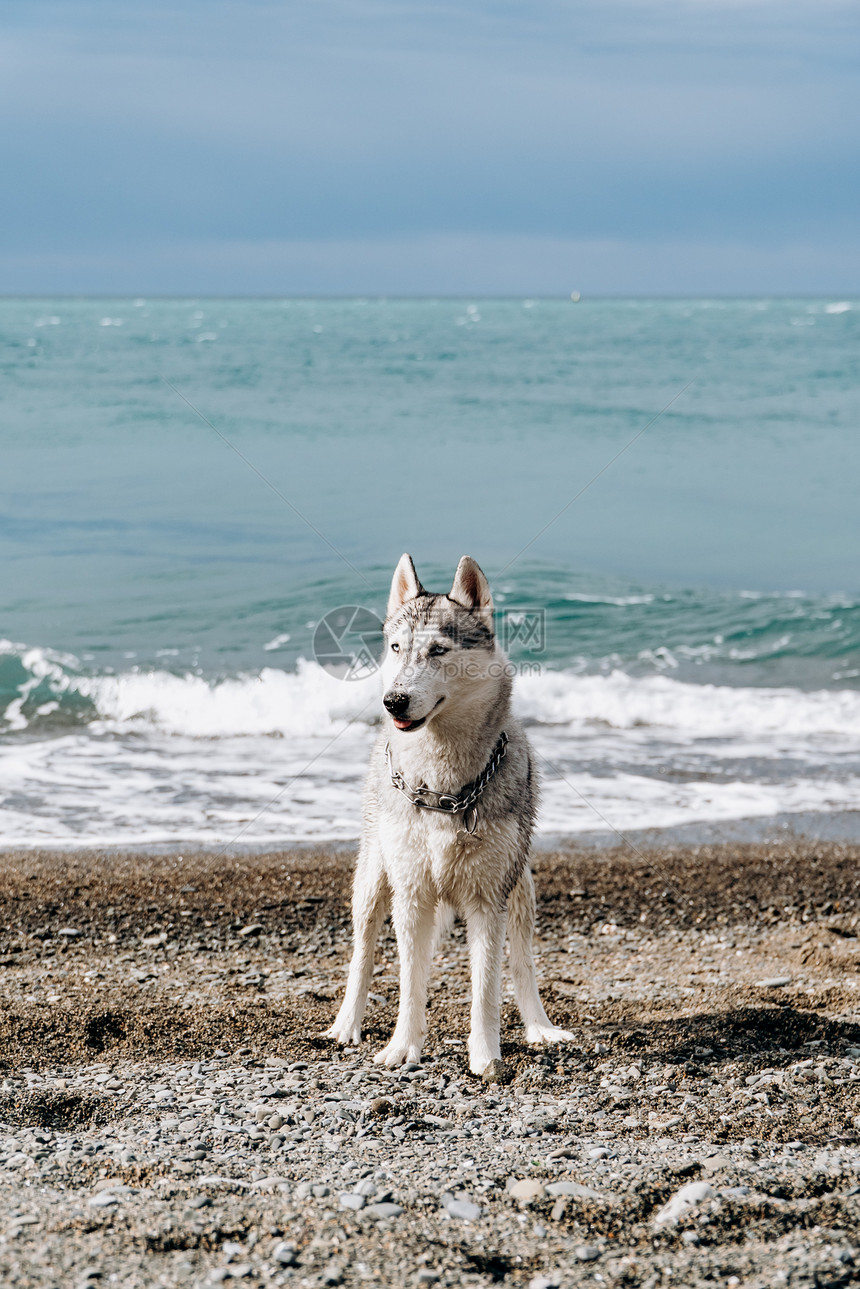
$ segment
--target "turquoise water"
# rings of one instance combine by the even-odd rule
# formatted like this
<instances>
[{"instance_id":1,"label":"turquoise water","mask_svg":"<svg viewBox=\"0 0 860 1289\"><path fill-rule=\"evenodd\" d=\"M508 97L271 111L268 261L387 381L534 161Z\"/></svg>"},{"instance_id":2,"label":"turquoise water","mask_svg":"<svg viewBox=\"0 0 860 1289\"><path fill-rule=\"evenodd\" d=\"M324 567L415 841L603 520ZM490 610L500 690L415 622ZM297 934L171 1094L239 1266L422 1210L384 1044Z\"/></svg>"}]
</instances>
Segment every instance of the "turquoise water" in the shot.
<instances>
[{"instance_id":1,"label":"turquoise water","mask_svg":"<svg viewBox=\"0 0 860 1289\"><path fill-rule=\"evenodd\" d=\"M475 555L492 580L500 611L542 616L540 648L513 646L515 660L544 670L521 684L524 713L568 777L575 772L626 827L806 810L855 809L860 623L856 488L860 472L860 327L857 302L834 300L657 301L2 300L0 304L0 537L3 552L0 741L7 791L0 813L10 839L215 836L252 818L255 791L278 793L290 766L300 781L250 832L260 836L348 835L374 704L320 767L310 807L302 765L352 711L358 689L328 678L312 663L314 626L328 610L347 603L382 611L393 563L408 548L428 586L445 590L461 553ZM584 821L549 801L553 830L578 830ZM685 789L695 777L727 788L717 804ZM94 789L83 801L74 788L82 766ZM166 802L162 815L151 807L154 783ZM613 730L612 746L595 743L596 729ZM696 729L708 747L697 760Z\"/></svg>"}]
</instances>

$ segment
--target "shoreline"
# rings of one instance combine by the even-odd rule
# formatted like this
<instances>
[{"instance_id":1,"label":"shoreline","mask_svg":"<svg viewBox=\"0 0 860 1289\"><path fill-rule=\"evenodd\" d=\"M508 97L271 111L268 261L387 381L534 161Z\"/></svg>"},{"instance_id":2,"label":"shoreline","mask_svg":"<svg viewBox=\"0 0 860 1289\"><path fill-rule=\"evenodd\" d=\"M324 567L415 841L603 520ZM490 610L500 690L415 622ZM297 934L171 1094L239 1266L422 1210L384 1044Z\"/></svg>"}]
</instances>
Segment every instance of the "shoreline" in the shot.
<instances>
[{"instance_id":1,"label":"shoreline","mask_svg":"<svg viewBox=\"0 0 860 1289\"><path fill-rule=\"evenodd\" d=\"M626 844L634 848L648 850L665 846L750 844L829 841L860 844L860 811L845 810L828 812L803 812L715 821L700 820L673 826L619 831L609 828L570 833L537 833L532 842L532 852L536 854L555 851L610 850ZM83 838L70 840L52 839L5 841L0 837L0 857L15 853L53 852L60 854L84 853L162 855L181 852L187 854L261 855L287 851L304 852L322 849L348 853L358 850L359 838L292 838L285 836L247 842L240 841L221 843L213 839L187 839L180 837L136 844L120 839L104 841Z\"/></svg>"}]
</instances>

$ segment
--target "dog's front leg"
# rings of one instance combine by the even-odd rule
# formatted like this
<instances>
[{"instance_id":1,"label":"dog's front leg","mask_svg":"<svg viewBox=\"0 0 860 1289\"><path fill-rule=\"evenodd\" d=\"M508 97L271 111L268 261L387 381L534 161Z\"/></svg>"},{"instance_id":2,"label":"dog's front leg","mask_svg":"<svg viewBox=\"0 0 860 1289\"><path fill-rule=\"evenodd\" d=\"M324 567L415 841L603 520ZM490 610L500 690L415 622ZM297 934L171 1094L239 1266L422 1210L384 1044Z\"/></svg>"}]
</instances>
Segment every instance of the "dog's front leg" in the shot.
<instances>
[{"instance_id":1,"label":"dog's front leg","mask_svg":"<svg viewBox=\"0 0 860 1289\"><path fill-rule=\"evenodd\" d=\"M353 894L353 917L354 947L344 999L333 1026L323 1036L335 1038L339 1043L352 1045L360 1043L362 1024L373 967L373 955L387 907L388 885L381 858L376 850L362 847L356 867Z\"/></svg>"},{"instance_id":2,"label":"dog's front leg","mask_svg":"<svg viewBox=\"0 0 860 1289\"><path fill-rule=\"evenodd\" d=\"M435 935L435 902L426 894L413 891L399 892L395 890L392 910L400 960L400 993L398 1017L391 1041L373 1058L376 1062L392 1066L419 1060L426 1030L426 1009L428 980Z\"/></svg>"},{"instance_id":3,"label":"dog's front leg","mask_svg":"<svg viewBox=\"0 0 860 1289\"><path fill-rule=\"evenodd\" d=\"M471 1072L481 1074L493 1060L500 1058L500 1029L501 967L506 925L506 911L482 908L467 912L466 916L471 965L472 989L471 1030L468 1042Z\"/></svg>"}]
</instances>

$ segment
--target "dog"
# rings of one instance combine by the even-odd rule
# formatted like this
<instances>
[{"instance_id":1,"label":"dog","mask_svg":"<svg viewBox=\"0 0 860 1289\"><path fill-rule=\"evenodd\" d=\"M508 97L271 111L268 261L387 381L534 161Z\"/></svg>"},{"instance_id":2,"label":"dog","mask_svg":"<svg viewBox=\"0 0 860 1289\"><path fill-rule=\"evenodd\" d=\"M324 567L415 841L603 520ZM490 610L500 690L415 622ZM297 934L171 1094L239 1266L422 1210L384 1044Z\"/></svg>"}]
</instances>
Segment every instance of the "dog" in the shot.
<instances>
[{"instance_id":1,"label":"dog","mask_svg":"<svg viewBox=\"0 0 860 1289\"><path fill-rule=\"evenodd\" d=\"M465 919L470 955L472 991L469 1066L478 1076L500 1056L501 965L507 932L515 997L529 1043L569 1041L574 1035L551 1024L539 997L532 952L536 904L529 854L538 798L537 776L526 734L511 712L512 670L495 637L492 598L487 580L474 559L462 557L448 595L428 593L418 579L411 556L403 554L393 575L385 625L383 728L373 750L365 789L363 829L353 887L354 946L344 1000L328 1036L345 1045L358 1045L373 967L374 950L385 915L391 909L400 958L400 1006L392 1038L373 1059L388 1066L419 1061L425 1036L428 979L436 942L456 911Z\"/></svg>"}]
</instances>

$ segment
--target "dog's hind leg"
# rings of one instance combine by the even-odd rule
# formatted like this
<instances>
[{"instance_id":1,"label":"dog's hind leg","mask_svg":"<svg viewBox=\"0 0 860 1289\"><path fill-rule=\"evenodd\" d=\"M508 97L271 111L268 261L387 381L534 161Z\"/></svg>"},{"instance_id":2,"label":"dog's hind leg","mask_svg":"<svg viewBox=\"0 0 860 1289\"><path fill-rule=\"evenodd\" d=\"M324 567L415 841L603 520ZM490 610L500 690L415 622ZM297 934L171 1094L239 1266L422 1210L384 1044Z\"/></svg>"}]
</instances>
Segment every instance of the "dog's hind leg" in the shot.
<instances>
[{"instance_id":1,"label":"dog's hind leg","mask_svg":"<svg viewBox=\"0 0 860 1289\"><path fill-rule=\"evenodd\" d=\"M393 1066L419 1060L426 1030L426 1009L429 973L435 938L435 902L429 894L412 891L398 893L395 888L392 909L400 959L400 993L398 1017L392 1039L374 1058L375 1062Z\"/></svg>"},{"instance_id":2,"label":"dog's hind leg","mask_svg":"<svg viewBox=\"0 0 860 1289\"><path fill-rule=\"evenodd\" d=\"M526 1029L526 1040L530 1043L571 1041L575 1035L552 1025L544 1009L539 995L532 951L536 909L534 884L530 868L526 865L519 880L510 897L508 907L508 932L510 948L510 963L516 1002Z\"/></svg>"},{"instance_id":3,"label":"dog's hind leg","mask_svg":"<svg viewBox=\"0 0 860 1289\"><path fill-rule=\"evenodd\" d=\"M373 957L381 926L387 910L389 889L380 854L375 848L367 849L362 846L356 868L353 893L353 918L354 946L344 999L334 1024L323 1036L335 1038L339 1043L352 1045L360 1042L362 1024L373 967Z\"/></svg>"},{"instance_id":4,"label":"dog's hind leg","mask_svg":"<svg viewBox=\"0 0 860 1289\"><path fill-rule=\"evenodd\" d=\"M471 1026L468 1044L471 1072L481 1075L493 1060L500 1058L501 965L505 935L505 910L480 908L467 911L466 918L471 964L472 992Z\"/></svg>"}]
</instances>

